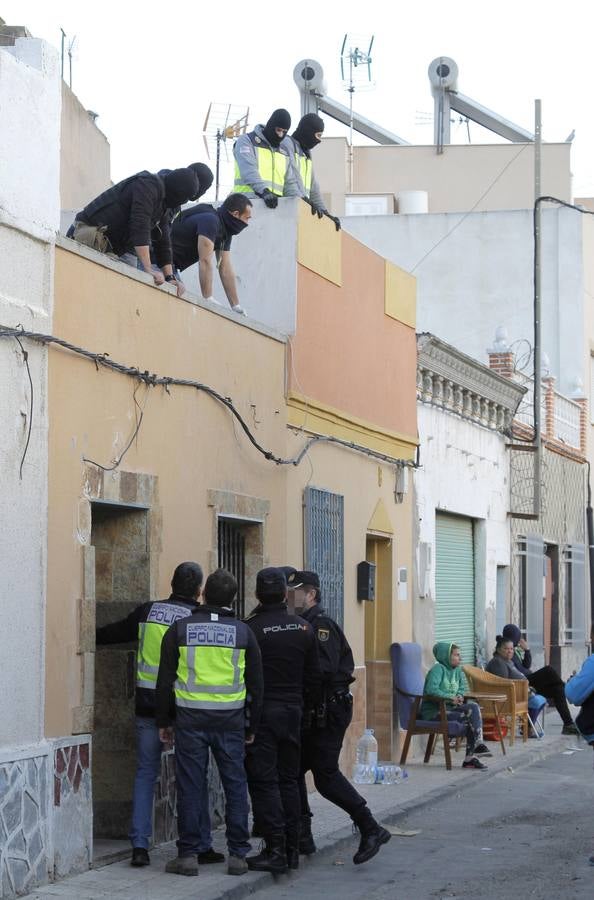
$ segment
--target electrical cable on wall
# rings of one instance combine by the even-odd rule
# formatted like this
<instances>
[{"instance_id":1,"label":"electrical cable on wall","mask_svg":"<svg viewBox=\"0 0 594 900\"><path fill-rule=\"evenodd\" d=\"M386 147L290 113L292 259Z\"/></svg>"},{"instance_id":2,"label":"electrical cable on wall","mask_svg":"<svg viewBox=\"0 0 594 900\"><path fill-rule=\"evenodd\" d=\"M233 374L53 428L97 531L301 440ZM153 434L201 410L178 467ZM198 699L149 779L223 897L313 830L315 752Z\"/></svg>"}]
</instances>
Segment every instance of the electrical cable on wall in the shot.
<instances>
[{"instance_id":1,"label":"electrical cable on wall","mask_svg":"<svg viewBox=\"0 0 594 900\"><path fill-rule=\"evenodd\" d=\"M309 439L298 453L293 458L283 458L266 449L258 442L247 424L229 397L224 397L212 387L197 381L158 375L147 370L141 372L139 368L123 364L111 359L108 353L96 353L54 336L42 333L25 331L21 326L10 328L0 326L0 338L14 338L20 343L22 339L27 339L43 345L55 345L92 361L98 370L102 367L127 376L149 387L163 386L168 393L170 386L191 387L206 394L226 408L240 425L250 442L264 458L278 465L289 465L298 466L311 447L319 443L332 443L398 467L418 467L418 462L396 458L343 439L330 436L314 436ZM142 410L134 431L127 445L111 467L101 465L91 460L86 461L107 471L113 471L119 466L124 456L138 435L143 419ZM21 463L21 473L29 443L29 439ZM31 399L33 396L33 385L29 371L31 386ZM29 434L30 439L31 427L30 421Z\"/></svg>"}]
</instances>

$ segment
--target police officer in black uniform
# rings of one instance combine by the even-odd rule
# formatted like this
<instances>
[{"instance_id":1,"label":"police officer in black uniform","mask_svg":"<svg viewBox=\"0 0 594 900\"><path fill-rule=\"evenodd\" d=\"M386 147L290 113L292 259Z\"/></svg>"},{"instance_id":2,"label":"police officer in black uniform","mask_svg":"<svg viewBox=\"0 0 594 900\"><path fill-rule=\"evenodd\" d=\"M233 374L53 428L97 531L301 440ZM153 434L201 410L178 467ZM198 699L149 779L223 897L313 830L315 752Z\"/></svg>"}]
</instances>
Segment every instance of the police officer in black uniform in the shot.
<instances>
[{"instance_id":1,"label":"police officer in black uniform","mask_svg":"<svg viewBox=\"0 0 594 900\"><path fill-rule=\"evenodd\" d=\"M260 853L246 859L251 870L282 873L299 865L299 826L301 815L301 805L299 788L301 728L304 696L309 706L319 703L321 694L321 675L315 637L311 626L300 617L288 613L286 601L287 583L284 572L277 568L266 568L257 573L256 596L261 603L246 620L257 640L261 651L264 677L264 694L263 711L254 743L247 747L246 767L254 817L266 844Z\"/></svg>"},{"instance_id":2,"label":"police officer in black uniform","mask_svg":"<svg viewBox=\"0 0 594 900\"><path fill-rule=\"evenodd\" d=\"M366 862L376 855L382 845L390 841L390 833L375 820L365 800L339 770L339 757L345 733L351 721L353 699L348 686L353 682L354 661L352 651L344 634L336 622L325 613L320 603L321 596L319 575L310 571L297 571L289 577L289 586L295 590L295 606L302 618L310 623L316 635L323 681L323 703L306 710L302 743L300 789L302 817L301 821L300 852L309 855L317 851L311 829L312 814L309 806L305 778L307 771L312 772L316 788L321 795L350 815L361 834L360 845L353 858L355 865Z\"/></svg>"}]
</instances>

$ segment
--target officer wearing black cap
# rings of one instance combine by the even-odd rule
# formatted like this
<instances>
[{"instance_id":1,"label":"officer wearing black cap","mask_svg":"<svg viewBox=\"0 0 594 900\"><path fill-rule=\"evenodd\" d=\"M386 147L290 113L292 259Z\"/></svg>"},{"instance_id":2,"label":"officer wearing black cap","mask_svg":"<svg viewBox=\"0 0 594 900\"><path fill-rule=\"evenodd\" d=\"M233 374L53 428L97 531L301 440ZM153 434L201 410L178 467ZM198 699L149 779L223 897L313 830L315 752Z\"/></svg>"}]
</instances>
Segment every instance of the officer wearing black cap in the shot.
<instances>
[{"instance_id":1,"label":"officer wearing black cap","mask_svg":"<svg viewBox=\"0 0 594 900\"><path fill-rule=\"evenodd\" d=\"M249 868L257 871L286 872L288 867L297 869L299 862L299 827L301 812L299 785L301 728L304 697L310 705L320 701L321 675L315 637L311 626L301 617L289 614L286 603L287 583L284 572L277 568L266 568L257 573L256 596L261 605L245 620L254 633L261 651L264 677L264 697L263 710L254 743L247 748L246 767L254 817L265 840L265 846L259 854L247 859Z\"/></svg>"},{"instance_id":2,"label":"officer wearing black cap","mask_svg":"<svg viewBox=\"0 0 594 900\"><path fill-rule=\"evenodd\" d=\"M389 832L379 825L371 813L365 800L339 770L339 758L345 733L352 719L352 696L348 687L353 681L354 661L352 651L344 634L336 622L326 614L320 603L321 595L319 575L311 571L298 571L289 577L289 584L295 591L295 606L302 618L310 623L316 635L323 681L323 703L306 711L302 745L300 788L302 817L301 821L300 852L308 856L316 851L311 829L312 814L309 806L305 778L307 771L312 772L316 788L321 795L348 813L361 833L360 845L353 858L354 864L361 864L371 859L390 838Z\"/></svg>"}]
</instances>

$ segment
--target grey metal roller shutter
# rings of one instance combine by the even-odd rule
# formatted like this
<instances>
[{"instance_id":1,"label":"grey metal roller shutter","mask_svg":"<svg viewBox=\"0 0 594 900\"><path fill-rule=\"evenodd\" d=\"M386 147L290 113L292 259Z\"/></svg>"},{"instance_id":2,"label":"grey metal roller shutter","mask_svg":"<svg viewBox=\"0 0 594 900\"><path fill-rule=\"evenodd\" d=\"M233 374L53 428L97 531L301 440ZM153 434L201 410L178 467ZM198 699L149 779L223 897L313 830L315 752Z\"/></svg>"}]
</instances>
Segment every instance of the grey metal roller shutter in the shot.
<instances>
[{"instance_id":1,"label":"grey metal roller shutter","mask_svg":"<svg viewBox=\"0 0 594 900\"><path fill-rule=\"evenodd\" d=\"M445 640L457 643L461 650L463 663L472 665L475 661L475 579L473 523L471 519L443 513L436 513L436 591L435 614L435 641Z\"/></svg>"}]
</instances>

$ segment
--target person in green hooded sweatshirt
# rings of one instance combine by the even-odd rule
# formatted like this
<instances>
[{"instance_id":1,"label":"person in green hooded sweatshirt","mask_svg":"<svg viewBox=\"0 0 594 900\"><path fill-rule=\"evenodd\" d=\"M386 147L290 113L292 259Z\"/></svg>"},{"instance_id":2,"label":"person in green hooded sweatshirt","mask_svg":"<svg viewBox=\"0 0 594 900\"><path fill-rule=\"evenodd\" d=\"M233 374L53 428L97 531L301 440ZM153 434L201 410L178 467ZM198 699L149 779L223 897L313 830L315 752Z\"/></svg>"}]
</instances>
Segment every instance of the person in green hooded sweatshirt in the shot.
<instances>
[{"instance_id":1,"label":"person in green hooded sweatshirt","mask_svg":"<svg viewBox=\"0 0 594 900\"><path fill-rule=\"evenodd\" d=\"M448 721L460 722L466 725L466 755L461 767L486 770L487 766L479 760L478 756L492 756L485 743L479 742L482 735L482 721L480 709L475 701L465 701L465 696L468 692L468 684L461 666L461 656L459 647L455 644L447 641L438 641L433 648L433 653L437 661L428 672L424 684L424 695L446 699L446 713ZM439 719L439 704L431 700L424 700L421 706L421 717L425 720Z\"/></svg>"}]
</instances>

